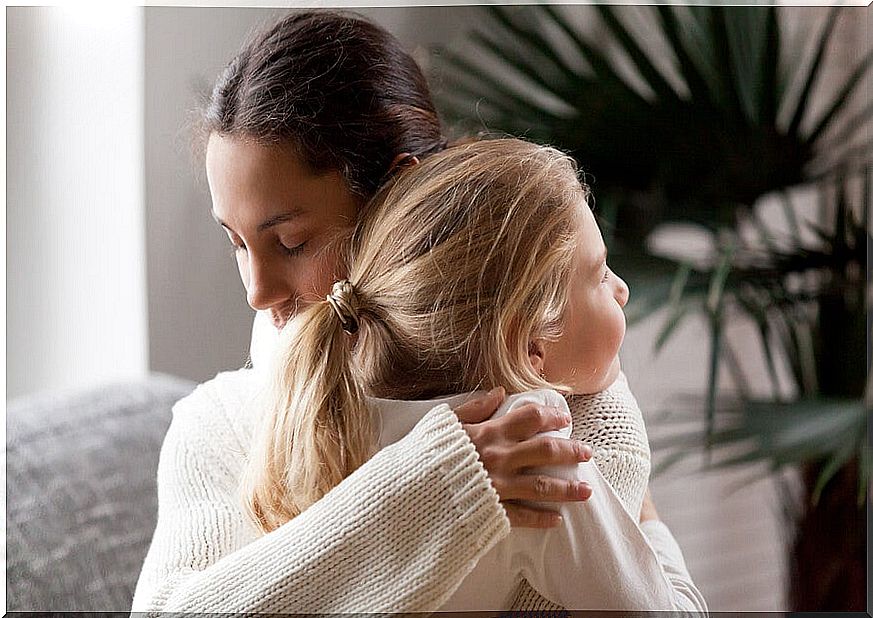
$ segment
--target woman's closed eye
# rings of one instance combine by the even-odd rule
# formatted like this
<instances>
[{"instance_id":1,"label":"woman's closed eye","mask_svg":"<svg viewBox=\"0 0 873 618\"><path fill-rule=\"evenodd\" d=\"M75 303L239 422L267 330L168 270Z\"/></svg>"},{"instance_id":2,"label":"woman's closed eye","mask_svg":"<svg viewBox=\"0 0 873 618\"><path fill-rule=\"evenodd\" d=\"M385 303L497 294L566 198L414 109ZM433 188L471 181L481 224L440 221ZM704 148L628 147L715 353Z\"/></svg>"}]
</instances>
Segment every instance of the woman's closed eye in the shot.
<instances>
[{"instance_id":1,"label":"woman's closed eye","mask_svg":"<svg viewBox=\"0 0 873 618\"><path fill-rule=\"evenodd\" d=\"M601 280L601 283L605 283L609 278L609 268L606 268L604 272L604 274Z\"/></svg>"},{"instance_id":2,"label":"woman's closed eye","mask_svg":"<svg viewBox=\"0 0 873 618\"><path fill-rule=\"evenodd\" d=\"M306 242L301 243L295 246L288 246L280 240L277 244L278 246L278 250L284 255L288 257L295 257L301 254L305 248ZM232 242L231 251L232 256L237 257L240 253L247 252L247 247L243 244L233 244Z\"/></svg>"},{"instance_id":3,"label":"woman's closed eye","mask_svg":"<svg viewBox=\"0 0 873 618\"><path fill-rule=\"evenodd\" d=\"M305 241L297 245L291 246L279 240L279 245L280 249L286 256L290 257L294 257L300 255L303 251L306 245Z\"/></svg>"}]
</instances>

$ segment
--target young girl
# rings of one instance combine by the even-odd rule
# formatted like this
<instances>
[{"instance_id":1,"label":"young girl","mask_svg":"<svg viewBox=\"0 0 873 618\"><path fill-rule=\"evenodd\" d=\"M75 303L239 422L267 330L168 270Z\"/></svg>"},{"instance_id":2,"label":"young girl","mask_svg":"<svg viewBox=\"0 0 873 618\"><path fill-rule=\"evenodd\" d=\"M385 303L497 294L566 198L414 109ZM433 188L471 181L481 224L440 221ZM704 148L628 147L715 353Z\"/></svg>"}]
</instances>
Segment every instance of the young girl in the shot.
<instances>
[{"instance_id":1,"label":"young girl","mask_svg":"<svg viewBox=\"0 0 873 618\"><path fill-rule=\"evenodd\" d=\"M301 312L281 335L277 370L255 439L246 477L247 506L252 519L265 534L305 514L311 507L381 449L401 438L436 404L462 404L468 393L502 384L513 394L498 412L498 417L529 401L570 410L553 388L570 395L596 392L619 377L618 351L625 332L623 308L629 296L625 283L607 268L605 247L570 159L553 150L514 140L493 140L453 147L404 172L377 195L349 244L347 278L336 283L325 299ZM518 583L524 578L546 599L570 609L705 610L705 606L687 574L677 547L667 552L672 582L636 526L648 479L649 455L643 421L632 399L610 409L577 407L576 432L595 443L595 460L563 470L567 478L594 488L587 503L561 507L563 525L547 533L515 530L474 566L451 597L436 599L442 610L498 610L511 608Z\"/></svg>"},{"instance_id":2,"label":"young girl","mask_svg":"<svg viewBox=\"0 0 873 618\"><path fill-rule=\"evenodd\" d=\"M591 488L555 476L522 474L534 465L555 466L588 460L591 452L579 442L536 435L569 424L555 408L527 404L502 417L486 420L500 404L502 389L455 407L434 406L405 436L381 450L298 517L264 534L244 512L238 489L251 448L253 418L243 412L260 382L256 371L240 370L219 374L176 405L162 451L158 474L158 522L133 600L134 611L392 611L434 610L458 588L465 572L512 528L556 526L555 513L523 504L526 500L578 502L591 495ZM251 39L224 70L203 113L207 166L214 213L233 245L250 306L280 329L300 306L325 297L335 279L347 276L333 254L321 250L337 230L354 224L367 201L398 165L439 152L446 145L426 84L416 64L390 34L360 18L328 11L292 12ZM673 539L647 499L642 508L643 530L667 570ZM633 400L622 379L587 400L587 407L630 409ZM547 609L550 604L521 581L512 609ZM645 539L637 536L634 545L612 545L613 555L635 556ZM580 584L592 575L584 571L571 573ZM255 369L266 364L254 358Z\"/></svg>"}]
</instances>

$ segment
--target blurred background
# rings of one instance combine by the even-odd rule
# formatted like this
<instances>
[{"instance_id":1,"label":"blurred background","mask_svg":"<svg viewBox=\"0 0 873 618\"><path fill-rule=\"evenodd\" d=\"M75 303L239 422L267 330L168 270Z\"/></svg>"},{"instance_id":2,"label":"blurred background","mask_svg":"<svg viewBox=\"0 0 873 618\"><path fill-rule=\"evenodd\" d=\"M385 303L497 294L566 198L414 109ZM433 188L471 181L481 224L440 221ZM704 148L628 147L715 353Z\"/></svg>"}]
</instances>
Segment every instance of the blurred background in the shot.
<instances>
[{"instance_id":1,"label":"blurred background","mask_svg":"<svg viewBox=\"0 0 873 618\"><path fill-rule=\"evenodd\" d=\"M622 354L623 367L647 419L657 473L651 485L659 512L677 537L695 580L714 611L764 611L866 608L866 504L869 494L866 385L869 368L866 249L870 226L871 12L869 8L747 7L452 7L357 8L395 34L426 70L445 118L455 133L507 132L569 150L591 182L614 268L631 286L630 325ZM203 170L187 132L197 103L249 32L285 12L281 9L156 7L89 10L54 7L7 7L7 401L31 402L162 374L199 382L247 360L252 319L225 235L212 219Z\"/></svg>"}]
</instances>

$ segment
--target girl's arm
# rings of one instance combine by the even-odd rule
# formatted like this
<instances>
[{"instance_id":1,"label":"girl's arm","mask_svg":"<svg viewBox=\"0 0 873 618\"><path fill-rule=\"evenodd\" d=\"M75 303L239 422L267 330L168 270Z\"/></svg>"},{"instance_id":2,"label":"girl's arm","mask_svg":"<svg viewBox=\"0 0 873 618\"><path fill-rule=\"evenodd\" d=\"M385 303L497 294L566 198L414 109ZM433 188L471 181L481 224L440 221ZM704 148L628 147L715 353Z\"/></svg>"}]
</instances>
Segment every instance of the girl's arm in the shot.
<instances>
[{"instance_id":1,"label":"girl's arm","mask_svg":"<svg viewBox=\"0 0 873 618\"><path fill-rule=\"evenodd\" d=\"M593 444L595 448L595 461L563 469L568 478L587 481L593 488L592 496L585 504L561 506L564 525L537 539L523 531L514 531L508 540L516 560L522 562L525 578L547 599L568 609L616 609L662 610L671 609L706 612L706 604L689 575L679 548L666 526L658 521L637 524L648 480L649 456L642 415L623 375L607 391L582 399L582 404L573 406L574 425L571 436ZM512 607L519 609L539 609L548 604L524 586ZM552 391L538 391L553 395L558 404L562 399ZM561 473L556 469L549 469L550 474Z\"/></svg>"},{"instance_id":2,"label":"girl's arm","mask_svg":"<svg viewBox=\"0 0 873 618\"><path fill-rule=\"evenodd\" d=\"M240 612L301 613L430 611L439 608L484 553L509 531L509 523L467 434L447 405L435 408L401 441L383 450L301 515L267 535L259 535L240 510L236 487L245 460L229 413L242 405L226 395L233 392L238 372L220 375L174 406L174 417L162 449L158 474L159 513L157 527L135 593L132 610L155 612Z\"/></svg>"}]
</instances>

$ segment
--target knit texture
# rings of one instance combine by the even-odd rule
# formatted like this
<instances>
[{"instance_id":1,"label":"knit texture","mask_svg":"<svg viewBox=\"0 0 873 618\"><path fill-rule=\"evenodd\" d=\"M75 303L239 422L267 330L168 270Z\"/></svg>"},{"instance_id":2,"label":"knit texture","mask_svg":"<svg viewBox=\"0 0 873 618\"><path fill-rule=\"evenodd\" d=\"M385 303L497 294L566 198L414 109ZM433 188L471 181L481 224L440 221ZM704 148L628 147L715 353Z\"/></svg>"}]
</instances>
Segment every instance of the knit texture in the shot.
<instances>
[{"instance_id":1,"label":"knit texture","mask_svg":"<svg viewBox=\"0 0 873 618\"><path fill-rule=\"evenodd\" d=\"M483 554L509 532L509 522L469 437L448 406L437 406L402 440L382 450L304 513L269 534L261 535L242 513L237 488L251 431L251 420L240 413L253 389L251 372L243 370L219 375L174 406L174 416L161 453L158 474L159 513L157 527L134 595L133 610L151 612L237 612L298 613L433 611L441 606Z\"/></svg>"},{"instance_id":2,"label":"knit texture","mask_svg":"<svg viewBox=\"0 0 873 618\"><path fill-rule=\"evenodd\" d=\"M638 404L630 389L625 376L622 372L616 381L603 392L591 395L575 395L567 398L572 418L572 437L590 445L593 450L593 459L605 479L615 491L627 511L634 519L638 518L648 482L651 465L650 451L644 421ZM523 579L512 604L512 610L543 612L545 616L552 612L560 612L564 609L540 595Z\"/></svg>"},{"instance_id":3,"label":"knit texture","mask_svg":"<svg viewBox=\"0 0 873 618\"><path fill-rule=\"evenodd\" d=\"M298 613L429 612L441 609L488 550L509 534L509 522L470 439L447 404L434 406L402 439L380 450L374 457L298 517L263 536L243 514L237 487L255 422L250 402L259 383L254 372L242 370L220 374L174 406L172 422L161 451L158 473L159 512L156 530L136 590L132 609L137 612L225 612ZM573 435L594 445L597 467L618 493L624 507L638 513L649 472L648 449L638 407L623 378L604 393L572 400ZM666 553L655 547L659 559L677 565L675 582L693 588L678 549L664 526L655 541L667 547ZM522 584L512 608L544 611L561 610Z\"/></svg>"}]
</instances>

